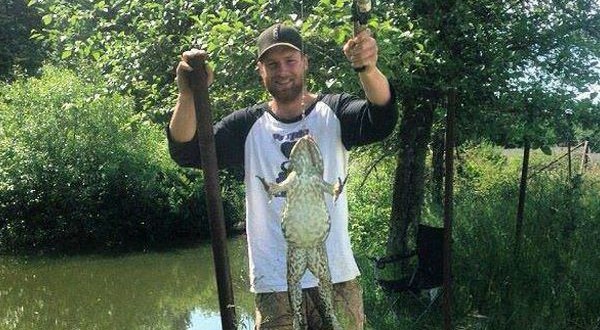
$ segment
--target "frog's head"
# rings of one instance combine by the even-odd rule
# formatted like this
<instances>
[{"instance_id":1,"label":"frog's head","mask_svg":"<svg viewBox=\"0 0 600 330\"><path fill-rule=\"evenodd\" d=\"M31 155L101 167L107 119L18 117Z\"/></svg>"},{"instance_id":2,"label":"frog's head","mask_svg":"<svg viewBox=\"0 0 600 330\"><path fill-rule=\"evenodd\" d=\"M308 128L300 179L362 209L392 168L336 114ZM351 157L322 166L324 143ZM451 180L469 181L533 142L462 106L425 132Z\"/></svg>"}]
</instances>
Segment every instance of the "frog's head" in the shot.
<instances>
[{"instance_id":1,"label":"frog's head","mask_svg":"<svg viewBox=\"0 0 600 330\"><path fill-rule=\"evenodd\" d=\"M309 135L305 135L296 142L290 153L290 159L292 170L300 174L304 173L309 174L317 174L321 176L323 175L323 160L318 146L314 139Z\"/></svg>"}]
</instances>

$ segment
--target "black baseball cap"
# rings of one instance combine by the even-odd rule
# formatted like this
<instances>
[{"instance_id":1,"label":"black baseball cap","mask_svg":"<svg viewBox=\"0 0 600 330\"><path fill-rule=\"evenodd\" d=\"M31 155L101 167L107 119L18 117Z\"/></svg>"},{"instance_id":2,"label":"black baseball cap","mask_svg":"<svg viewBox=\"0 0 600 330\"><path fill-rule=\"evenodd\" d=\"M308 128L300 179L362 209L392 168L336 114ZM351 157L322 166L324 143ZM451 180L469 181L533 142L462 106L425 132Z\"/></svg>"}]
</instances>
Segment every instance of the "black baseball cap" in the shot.
<instances>
[{"instance_id":1,"label":"black baseball cap","mask_svg":"<svg viewBox=\"0 0 600 330\"><path fill-rule=\"evenodd\" d=\"M264 53L273 47L282 45L287 46L302 52L302 38L298 30L293 27L284 25L280 23L273 25L262 32L257 39L258 51L258 60L260 60Z\"/></svg>"}]
</instances>

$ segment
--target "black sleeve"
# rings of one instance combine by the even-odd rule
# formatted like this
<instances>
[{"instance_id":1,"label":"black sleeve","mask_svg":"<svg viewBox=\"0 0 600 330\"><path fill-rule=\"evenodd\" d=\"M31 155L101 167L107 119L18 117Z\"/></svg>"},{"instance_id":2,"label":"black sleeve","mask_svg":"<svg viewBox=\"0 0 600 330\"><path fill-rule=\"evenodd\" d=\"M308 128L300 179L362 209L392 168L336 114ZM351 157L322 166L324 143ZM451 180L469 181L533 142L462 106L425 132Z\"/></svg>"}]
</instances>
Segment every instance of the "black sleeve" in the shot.
<instances>
[{"instance_id":1,"label":"black sleeve","mask_svg":"<svg viewBox=\"0 0 600 330\"><path fill-rule=\"evenodd\" d=\"M170 155L173 160L179 165L185 167L191 167L200 168L201 166L200 152L199 148L198 137L196 133L193 138L193 139L187 142L178 142L173 139L168 125L166 129L167 134L168 146Z\"/></svg>"},{"instance_id":2,"label":"black sleeve","mask_svg":"<svg viewBox=\"0 0 600 330\"><path fill-rule=\"evenodd\" d=\"M390 87L391 97L389 101L386 105L380 106L373 104L368 101L346 93L331 96L331 98L328 102L338 117L341 123L342 142L348 150L355 146L360 146L383 140L391 134L394 129L398 119L398 113L395 100L395 91Z\"/></svg>"},{"instance_id":3,"label":"black sleeve","mask_svg":"<svg viewBox=\"0 0 600 330\"><path fill-rule=\"evenodd\" d=\"M259 116L260 108L254 107L237 111L230 114L214 125L215 146L216 150L218 167L223 168L239 166L243 166L244 158L244 148L246 137L252 126ZM171 136L169 129L167 127L167 132L169 151L172 159L181 166L201 168L201 157L197 133L191 141L182 143L174 141Z\"/></svg>"}]
</instances>

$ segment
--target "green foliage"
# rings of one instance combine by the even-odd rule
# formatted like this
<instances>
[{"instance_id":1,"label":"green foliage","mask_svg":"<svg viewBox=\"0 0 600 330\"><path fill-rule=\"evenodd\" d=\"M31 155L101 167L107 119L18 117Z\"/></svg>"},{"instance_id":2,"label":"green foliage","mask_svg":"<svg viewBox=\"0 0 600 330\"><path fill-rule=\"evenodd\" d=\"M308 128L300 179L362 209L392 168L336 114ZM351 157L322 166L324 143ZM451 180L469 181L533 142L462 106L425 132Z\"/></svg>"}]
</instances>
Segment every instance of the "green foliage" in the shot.
<instances>
[{"instance_id":1,"label":"green foliage","mask_svg":"<svg viewBox=\"0 0 600 330\"><path fill-rule=\"evenodd\" d=\"M36 10L27 6L25 0L4 0L0 6L0 81L5 80L12 80L16 74L21 72L28 73L34 73L40 66L45 52L41 42L37 41L33 41L29 39L31 29L38 29L41 25L40 17Z\"/></svg>"},{"instance_id":2,"label":"green foliage","mask_svg":"<svg viewBox=\"0 0 600 330\"><path fill-rule=\"evenodd\" d=\"M337 43L325 38L311 42L311 37L321 35L326 28L325 36L333 35L335 30L322 21L323 16L310 15L311 6L307 3L305 17L300 17L301 7L299 3L262 0L225 2L219 1L196 2L181 0L167 2L134 0L125 2L115 0L96 2L82 1L41 1L33 0L29 3L43 13L44 28L34 33L35 38L45 40L52 49L53 61L77 67L84 63L99 68L108 78L109 89L134 95L137 109L147 114L155 121L165 121L175 99L174 69L181 53L197 43L210 53L210 62L214 67L217 79L212 88L211 94L217 118L222 117L225 111L245 106L265 96L255 70L255 40L260 30L277 21L296 22L307 36L307 50L318 52L314 54L319 74L310 79L310 84L324 86L327 80L331 87L340 77L335 75L342 56L340 45L343 39L338 32L336 36ZM335 4L317 4L314 10L318 14L335 7L337 13L346 10L340 1ZM321 54L335 54L326 67L321 66ZM299 24L301 18L314 23ZM350 36L347 28L341 36Z\"/></svg>"},{"instance_id":3,"label":"green foliage","mask_svg":"<svg viewBox=\"0 0 600 330\"><path fill-rule=\"evenodd\" d=\"M177 58L176 54L180 53L183 33L191 28L189 13L197 10L198 6L186 1L159 2L141 1L42 1L32 0L29 4L42 12L44 28L34 31L33 38L45 41L52 51L49 57L56 63L68 63L71 67L90 66L99 69L108 79L108 88L114 92L124 92L134 96L137 109L159 108L156 112L148 113L156 119L167 110L161 108L160 100L167 99L173 90L173 69Z\"/></svg>"},{"instance_id":4,"label":"green foliage","mask_svg":"<svg viewBox=\"0 0 600 330\"><path fill-rule=\"evenodd\" d=\"M69 71L47 67L41 79L20 80L1 87L0 112L2 127L0 134L0 244L2 250L23 248L36 250L57 249L74 249L152 246L167 242L175 238L188 239L207 231L206 221L201 225L203 202L198 174L181 172L168 156L164 132L160 127L141 120L133 111L131 99L108 94L99 77L83 78Z\"/></svg>"},{"instance_id":5,"label":"green foliage","mask_svg":"<svg viewBox=\"0 0 600 330\"><path fill-rule=\"evenodd\" d=\"M389 1L376 3L369 24L377 39L380 52L379 65L399 91L399 96L411 95L420 105L439 101L449 87L457 88L461 109L458 119L460 127L459 142L482 137L503 145L522 145L525 131L533 138L534 149L565 140L563 132L555 130L564 120L565 101L574 99L573 90L584 91L589 83L598 81L598 39L594 33L598 28L598 3L592 0L543 3L528 1L518 4L508 1L447 2L418 0L410 3ZM341 46L352 35L350 9L351 0L321 1L250 0L226 2L214 0L200 2L183 0L165 2L145 0L65 1L30 0L30 5L40 12L44 26L34 31L33 39L44 41L51 50L49 57L56 62L73 66L95 66L107 76L109 90L133 95L137 109L156 122L165 122L175 101L174 68L180 54L196 41L209 52L216 74L216 81L210 91L216 119L235 109L244 107L267 97L255 72L255 39L260 30L275 22L284 21L297 25L305 37L306 52L310 55L310 74L307 81L311 89L323 91L342 90L361 93L356 77L341 52Z\"/></svg>"},{"instance_id":6,"label":"green foliage","mask_svg":"<svg viewBox=\"0 0 600 330\"><path fill-rule=\"evenodd\" d=\"M573 117L565 121L566 123L564 131L569 138L570 136L572 141L579 142L585 140L589 141L590 148L594 152L600 152L600 103L594 103L587 101L589 102L582 102L577 105L573 112Z\"/></svg>"},{"instance_id":7,"label":"green foliage","mask_svg":"<svg viewBox=\"0 0 600 330\"><path fill-rule=\"evenodd\" d=\"M521 154L506 154L489 144L462 148L456 163L457 171L455 178L455 208L453 232L453 320L455 328L470 329L592 329L597 326L597 312L600 308L600 301L595 293L600 289L596 273L600 266L598 239L599 234L600 206L597 193L600 188L600 181L597 169L568 182L565 163L537 175L529 180L525 212L523 254L520 259L515 259L513 250ZM366 258L385 256L385 238L387 216L380 213L389 213L389 172L381 163L358 190L354 180L348 190L352 211L352 239L362 272L367 318L373 329L395 328L402 329L438 329L442 323L440 303L416 325L414 320L424 308L408 295L386 295L374 282L373 264ZM552 158L535 151L532 155L532 167L540 166ZM442 220L432 215L426 215L426 222L441 226ZM356 165L357 173L366 173L361 163ZM394 311L403 316L396 317Z\"/></svg>"},{"instance_id":8,"label":"green foliage","mask_svg":"<svg viewBox=\"0 0 600 330\"><path fill-rule=\"evenodd\" d=\"M496 192L508 189L500 189L505 183L483 192L464 190L465 202L458 205L456 220L461 219L465 224L457 224L455 232L455 264L456 284L461 292L457 300L460 309L471 309L488 316L489 328L494 329L502 327L542 329L591 328L596 321L592 317L599 306L599 301L588 293L598 289L598 283L589 272L591 267L598 267L596 241L597 230L591 229L598 226L597 200L589 205L589 200L598 186L597 177L588 178L585 188L577 185L573 187L567 182L564 172L543 173L529 181L525 220L525 244L523 256L518 260L512 253L514 238L514 221L516 213L517 179L512 185L512 194L500 198ZM518 167L513 167L512 176L518 178Z\"/></svg>"},{"instance_id":9,"label":"green foliage","mask_svg":"<svg viewBox=\"0 0 600 330\"><path fill-rule=\"evenodd\" d=\"M505 170L507 167L514 168L521 165L512 163L502 154L501 149L495 147L488 141L478 145L464 146L459 150L460 158L456 163L455 192L457 198L462 198L464 190L465 191L497 194L489 198L501 200L512 195L513 185L516 181L513 172Z\"/></svg>"},{"instance_id":10,"label":"green foliage","mask_svg":"<svg viewBox=\"0 0 600 330\"><path fill-rule=\"evenodd\" d=\"M367 255L376 255L385 250L385 244L388 233L389 221L391 209L391 189L393 178L393 158L388 158L377 164L373 164L364 154L353 158L348 178L347 188L350 217L350 230L353 249ZM370 173L368 177L364 173Z\"/></svg>"},{"instance_id":11,"label":"green foliage","mask_svg":"<svg viewBox=\"0 0 600 330\"><path fill-rule=\"evenodd\" d=\"M420 104L435 103L447 95L448 88L456 88L460 107L457 118L460 129L457 133L459 141L484 138L503 145L521 145L526 131L536 148L556 143L555 123L561 119L568 101L574 98L573 91L584 91L589 84L598 81L597 58L599 46L597 35L590 29L598 24L598 3L594 1L539 2L529 1L518 3L507 1L477 1L465 2L416 1L401 5L410 19L398 25L406 40L396 40L398 51L392 70L397 78L393 79L406 95L414 95ZM389 5L392 12L402 13L402 9ZM572 74L581 70L586 71L580 75ZM412 57L412 61L397 60Z\"/></svg>"}]
</instances>

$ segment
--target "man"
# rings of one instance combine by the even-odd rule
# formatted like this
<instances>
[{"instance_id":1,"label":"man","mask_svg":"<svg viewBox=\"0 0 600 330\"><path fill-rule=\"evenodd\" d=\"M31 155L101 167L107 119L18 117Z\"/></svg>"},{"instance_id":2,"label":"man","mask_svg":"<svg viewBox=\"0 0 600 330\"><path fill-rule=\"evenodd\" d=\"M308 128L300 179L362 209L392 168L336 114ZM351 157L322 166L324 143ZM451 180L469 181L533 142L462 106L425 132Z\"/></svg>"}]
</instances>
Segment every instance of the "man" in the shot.
<instances>
[{"instance_id":1,"label":"man","mask_svg":"<svg viewBox=\"0 0 600 330\"><path fill-rule=\"evenodd\" d=\"M357 68L359 78L366 96L365 100L346 94L315 94L306 90L304 80L308 67L308 57L303 53L302 38L295 28L276 23L262 32L258 39L258 72L272 99L232 113L216 124L214 133L219 167L242 165L245 171L246 217L251 291L256 293L256 329L291 329L292 317L287 297L286 272L286 245L280 225L284 195L270 200L257 176L279 182L286 178L289 154L294 142L308 133L315 139L322 153L324 164L324 180L330 183L347 176L348 150L352 147L382 140L392 132L397 120L394 96L387 79L377 68L377 44L367 29L344 44L343 51L353 67ZM343 191L335 204L330 198L327 203L331 221L331 227L326 243L327 252L334 290L336 314L340 320L347 320L344 329L362 329L364 324L362 293L357 279L359 272L352 253L348 230L348 211L346 195ZM188 64L192 57L206 58L206 53L198 50L184 52L177 68L177 80L179 95L168 129L169 145L172 158L181 165L199 167L201 163L197 138L193 96L188 84L186 72L193 70ZM321 321L314 305L320 304L315 288L319 283L308 271L301 281L304 291L305 307L310 329L320 329ZM214 77L209 71L209 84Z\"/></svg>"}]
</instances>

